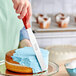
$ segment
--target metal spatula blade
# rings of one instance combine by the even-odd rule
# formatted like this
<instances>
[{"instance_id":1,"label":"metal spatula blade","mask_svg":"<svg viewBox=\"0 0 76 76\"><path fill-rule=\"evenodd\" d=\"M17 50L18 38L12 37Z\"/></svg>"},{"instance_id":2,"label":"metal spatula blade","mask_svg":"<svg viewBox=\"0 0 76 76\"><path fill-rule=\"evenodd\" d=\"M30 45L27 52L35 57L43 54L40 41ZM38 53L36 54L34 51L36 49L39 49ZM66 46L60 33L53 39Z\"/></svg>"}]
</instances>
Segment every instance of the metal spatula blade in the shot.
<instances>
[{"instance_id":1,"label":"metal spatula blade","mask_svg":"<svg viewBox=\"0 0 76 76\"><path fill-rule=\"evenodd\" d=\"M24 25L27 30L30 40L31 43L35 53L39 63L42 70L43 71L47 70L46 65L45 65L43 57L40 50L39 46L35 37L32 31L30 24L26 24L27 14L26 15L23 19L23 21Z\"/></svg>"}]
</instances>

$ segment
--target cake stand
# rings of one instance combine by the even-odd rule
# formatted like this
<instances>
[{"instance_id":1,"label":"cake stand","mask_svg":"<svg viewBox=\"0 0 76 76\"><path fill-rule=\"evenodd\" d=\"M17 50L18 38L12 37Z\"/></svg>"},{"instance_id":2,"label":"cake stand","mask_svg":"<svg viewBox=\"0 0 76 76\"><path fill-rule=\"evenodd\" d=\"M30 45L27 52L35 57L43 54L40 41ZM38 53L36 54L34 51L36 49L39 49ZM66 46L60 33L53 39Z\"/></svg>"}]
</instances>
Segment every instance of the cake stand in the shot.
<instances>
[{"instance_id":1,"label":"cake stand","mask_svg":"<svg viewBox=\"0 0 76 76\"><path fill-rule=\"evenodd\" d=\"M36 74L24 74L12 72L7 70L5 66L5 61L1 62L0 63L0 75L13 76L26 76L24 75L29 76L50 76L58 72L59 70L59 68L57 64L52 62L49 62L48 69L47 71L42 73Z\"/></svg>"}]
</instances>

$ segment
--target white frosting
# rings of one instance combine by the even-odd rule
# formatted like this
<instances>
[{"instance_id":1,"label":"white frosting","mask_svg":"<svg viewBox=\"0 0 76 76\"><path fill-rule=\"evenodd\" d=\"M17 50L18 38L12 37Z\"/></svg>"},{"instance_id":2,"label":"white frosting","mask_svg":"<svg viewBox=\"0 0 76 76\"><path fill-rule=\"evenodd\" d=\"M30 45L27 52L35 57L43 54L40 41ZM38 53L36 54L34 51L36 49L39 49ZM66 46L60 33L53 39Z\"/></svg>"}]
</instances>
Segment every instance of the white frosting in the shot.
<instances>
[{"instance_id":1,"label":"white frosting","mask_svg":"<svg viewBox=\"0 0 76 76\"><path fill-rule=\"evenodd\" d=\"M70 63L66 64L66 68L71 69L72 69L76 68L76 60L75 60Z\"/></svg>"},{"instance_id":2,"label":"white frosting","mask_svg":"<svg viewBox=\"0 0 76 76\"><path fill-rule=\"evenodd\" d=\"M45 28L47 24L47 23L51 23L51 18L46 18L49 20L45 21L44 19L43 24L44 29Z\"/></svg>"},{"instance_id":3,"label":"white frosting","mask_svg":"<svg viewBox=\"0 0 76 76\"><path fill-rule=\"evenodd\" d=\"M70 17L69 16L63 20L62 20L61 24L62 22L62 27L64 23L65 25L65 23L68 24L70 20Z\"/></svg>"},{"instance_id":4,"label":"white frosting","mask_svg":"<svg viewBox=\"0 0 76 76\"><path fill-rule=\"evenodd\" d=\"M51 23L51 18L45 15L46 16L41 17L40 15L38 18L39 23L43 23L43 27L45 28L47 23ZM48 18L47 19L45 22L44 18Z\"/></svg>"},{"instance_id":5,"label":"white frosting","mask_svg":"<svg viewBox=\"0 0 76 76\"><path fill-rule=\"evenodd\" d=\"M59 22L61 17L62 17L60 13L57 17L56 15L56 21Z\"/></svg>"},{"instance_id":6,"label":"white frosting","mask_svg":"<svg viewBox=\"0 0 76 76\"><path fill-rule=\"evenodd\" d=\"M68 24L70 20L70 17L69 16L65 17L67 16L63 16L60 14L56 16L56 20L57 22L61 22L62 27L64 23ZM64 18L66 19L62 20L60 19L64 17Z\"/></svg>"},{"instance_id":7,"label":"white frosting","mask_svg":"<svg viewBox=\"0 0 76 76\"><path fill-rule=\"evenodd\" d=\"M38 22L41 23L43 21L43 17L39 16L38 17Z\"/></svg>"}]
</instances>

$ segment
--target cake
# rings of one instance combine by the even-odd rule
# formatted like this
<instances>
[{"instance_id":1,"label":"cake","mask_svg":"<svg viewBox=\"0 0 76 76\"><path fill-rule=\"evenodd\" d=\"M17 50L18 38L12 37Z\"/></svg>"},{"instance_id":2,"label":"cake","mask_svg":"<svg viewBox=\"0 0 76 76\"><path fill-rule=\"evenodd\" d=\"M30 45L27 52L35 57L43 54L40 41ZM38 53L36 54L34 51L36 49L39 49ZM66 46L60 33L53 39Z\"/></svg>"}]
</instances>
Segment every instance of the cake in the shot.
<instances>
[{"instance_id":1,"label":"cake","mask_svg":"<svg viewBox=\"0 0 76 76\"><path fill-rule=\"evenodd\" d=\"M36 15L36 22L39 23L38 18L39 17L43 17L45 15L41 14L37 14L39 15Z\"/></svg>"},{"instance_id":2,"label":"cake","mask_svg":"<svg viewBox=\"0 0 76 76\"><path fill-rule=\"evenodd\" d=\"M6 53L5 61L6 69L14 72L23 73L38 73L42 72L41 68L36 57L36 56L32 47L23 47L25 48L21 48L16 50L12 50ZM41 51L46 67L46 69L45 72L48 68L48 58L49 52L47 50L41 49L40 50Z\"/></svg>"},{"instance_id":3,"label":"cake","mask_svg":"<svg viewBox=\"0 0 76 76\"><path fill-rule=\"evenodd\" d=\"M76 16L75 18L75 23L76 21Z\"/></svg>"},{"instance_id":4,"label":"cake","mask_svg":"<svg viewBox=\"0 0 76 76\"><path fill-rule=\"evenodd\" d=\"M42 29L46 29L50 27L51 22L51 18L46 15L40 14L39 13L36 17L36 22L40 25L38 26Z\"/></svg>"},{"instance_id":5,"label":"cake","mask_svg":"<svg viewBox=\"0 0 76 76\"><path fill-rule=\"evenodd\" d=\"M62 13L58 13L58 15L57 13L55 17L56 19L56 23L57 23L59 27L66 28L67 27L70 20L70 17L65 15Z\"/></svg>"},{"instance_id":6,"label":"cake","mask_svg":"<svg viewBox=\"0 0 76 76\"><path fill-rule=\"evenodd\" d=\"M76 14L73 14L72 16L72 20L74 16L74 21L76 24Z\"/></svg>"},{"instance_id":7,"label":"cake","mask_svg":"<svg viewBox=\"0 0 76 76\"><path fill-rule=\"evenodd\" d=\"M47 17L49 16L43 17L38 16L40 17L38 17L39 23L39 27L42 29L48 29L50 26L51 22L51 18Z\"/></svg>"},{"instance_id":8,"label":"cake","mask_svg":"<svg viewBox=\"0 0 76 76\"><path fill-rule=\"evenodd\" d=\"M76 21L76 16L75 18L75 23Z\"/></svg>"}]
</instances>

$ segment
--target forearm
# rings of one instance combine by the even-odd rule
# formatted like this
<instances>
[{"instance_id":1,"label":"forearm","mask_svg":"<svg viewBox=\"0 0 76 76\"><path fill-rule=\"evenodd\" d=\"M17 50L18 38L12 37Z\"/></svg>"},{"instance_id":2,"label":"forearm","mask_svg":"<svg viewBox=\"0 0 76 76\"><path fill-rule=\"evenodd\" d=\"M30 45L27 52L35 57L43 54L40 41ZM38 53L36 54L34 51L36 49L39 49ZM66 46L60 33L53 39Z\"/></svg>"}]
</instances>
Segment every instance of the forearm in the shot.
<instances>
[{"instance_id":1,"label":"forearm","mask_svg":"<svg viewBox=\"0 0 76 76\"><path fill-rule=\"evenodd\" d=\"M30 41L29 38L27 31L24 26L23 28L20 32L20 42L19 46L20 48L27 47L31 47L32 46Z\"/></svg>"}]
</instances>

